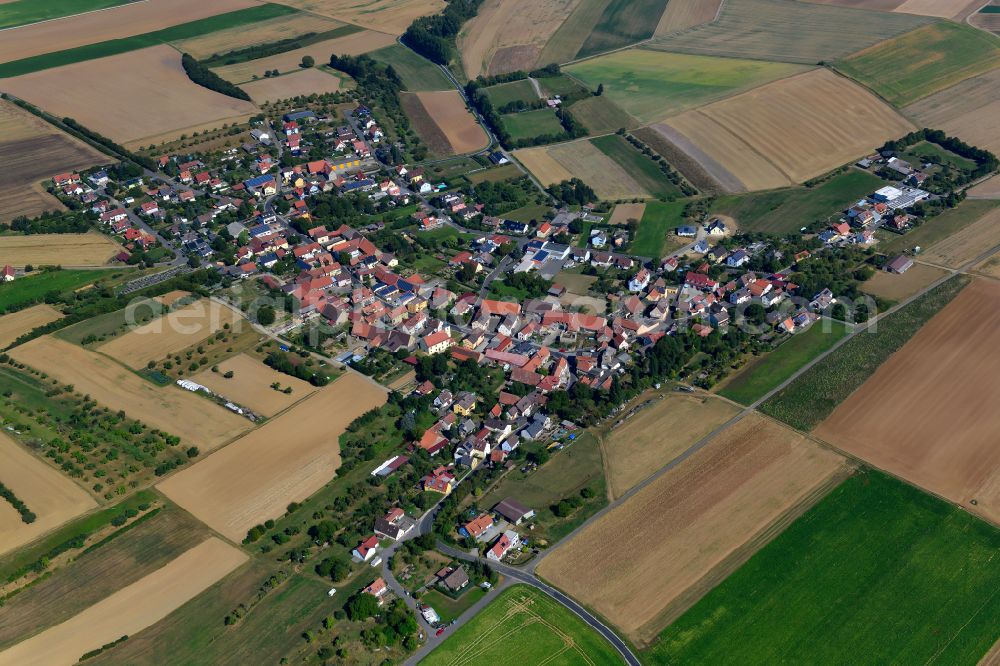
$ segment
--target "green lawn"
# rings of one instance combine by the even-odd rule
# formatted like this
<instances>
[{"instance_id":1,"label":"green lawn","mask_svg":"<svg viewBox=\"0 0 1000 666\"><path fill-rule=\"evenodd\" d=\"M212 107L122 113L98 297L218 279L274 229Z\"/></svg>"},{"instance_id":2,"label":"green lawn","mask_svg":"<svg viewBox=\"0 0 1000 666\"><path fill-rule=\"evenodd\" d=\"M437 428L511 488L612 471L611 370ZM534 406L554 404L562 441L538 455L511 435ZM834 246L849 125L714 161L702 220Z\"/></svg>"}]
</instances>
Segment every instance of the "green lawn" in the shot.
<instances>
[{"instance_id":1,"label":"green lawn","mask_svg":"<svg viewBox=\"0 0 1000 666\"><path fill-rule=\"evenodd\" d=\"M549 205L543 204L530 204L506 213L502 216L503 218L517 221L530 222L533 220L541 221L547 213L551 213L552 209Z\"/></svg>"},{"instance_id":2,"label":"green lawn","mask_svg":"<svg viewBox=\"0 0 1000 666\"><path fill-rule=\"evenodd\" d=\"M639 127L641 123L614 103L606 94L599 96L589 96L572 104L568 108L574 118L584 125L591 134L601 134L615 132L621 128L631 129Z\"/></svg>"},{"instance_id":3,"label":"green lawn","mask_svg":"<svg viewBox=\"0 0 1000 666\"><path fill-rule=\"evenodd\" d=\"M668 234L677 227L684 223L683 212L685 204L681 202L674 202L666 203L658 201L651 201L647 203L635 237L630 247L630 252L637 255L657 259L662 256Z\"/></svg>"},{"instance_id":4,"label":"green lawn","mask_svg":"<svg viewBox=\"0 0 1000 666\"><path fill-rule=\"evenodd\" d=\"M714 203L713 212L729 215L735 219L740 231L782 234L795 232L802 227L834 215L847 208L858 199L870 194L885 184L881 179L866 171L851 168L814 188L795 187L756 193L722 196Z\"/></svg>"},{"instance_id":5,"label":"green lawn","mask_svg":"<svg viewBox=\"0 0 1000 666\"><path fill-rule=\"evenodd\" d=\"M872 89L895 106L904 106L968 78L980 74L1000 65L1000 38L967 25L944 21L939 21L880 44L836 63L837 69Z\"/></svg>"},{"instance_id":6,"label":"green lawn","mask_svg":"<svg viewBox=\"0 0 1000 666\"><path fill-rule=\"evenodd\" d=\"M652 159L639 151L624 138L616 134L612 134L591 139L591 143L603 153L624 168L627 173L640 185L653 196L663 198L682 195L679 188L668 180L666 176Z\"/></svg>"},{"instance_id":7,"label":"green lawn","mask_svg":"<svg viewBox=\"0 0 1000 666\"><path fill-rule=\"evenodd\" d=\"M526 585L515 585L503 591L477 616L461 627L420 663L424 666L464 663L497 666L518 666L544 663L550 666L570 666L578 664L597 664L604 665L621 664L622 660L615 649L574 614L540 591Z\"/></svg>"},{"instance_id":8,"label":"green lawn","mask_svg":"<svg viewBox=\"0 0 1000 666\"><path fill-rule=\"evenodd\" d=\"M956 207L945 211L926 221L918 227L902 235L884 231L879 233L880 242L877 249L881 252L897 252L919 246L925 249L954 234L976 221L1000 204L998 200L977 200L967 199Z\"/></svg>"},{"instance_id":9,"label":"green lawn","mask_svg":"<svg viewBox=\"0 0 1000 666\"><path fill-rule=\"evenodd\" d=\"M648 664L780 664L976 664L1000 636L1000 565L1000 531L957 508L880 473L871 470L849 478L666 629L643 659Z\"/></svg>"},{"instance_id":10,"label":"green lawn","mask_svg":"<svg viewBox=\"0 0 1000 666\"><path fill-rule=\"evenodd\" d=\"M790 385L761 405L760 410L801 430L809 431L823 420L850 394L864 383L885 360L904 345L921 327L954 298L970 280L965 276L956 276L886 317L879 319L874 331L862 331L801 375Z\"/></svg>"},{"instance_id":11,"label":"green lawn","mask_svg":"<svg viewBox=\"0 0 1000 666\"><path fill-rule=\"evenodd\" d=\"M39 271L0 286L0 312L10 309L16 309L32 303L41 302L47 293L54 292L64 292L74 290L91 283L118 269L93 270L69 269L63 270Z\"/></svg>"},{"instance_id":12,"label":"green lawn","mask_svg":"<svg viewBox=\"0 0 1000 666\"><path fill-rule=\"evenodd\" d=\"M529 80L525 79L491 86L484 89L486 94L494 106L498 109L503 106L512 102L520 100L529 103L540 99L536 93L533 86Z\"/></svg>"},{"instance_id":13,"label":"green lawn","mask_svg":"<svg viewBox=\"0 0 1000 666\"><path fill-rule=\"evenodd\" d=\"M506 114L502 116L503 127L510 133L512 140L529 139L544 135L560 135L563 131L563 127L552 109L547 108L518 113Z\"/></svg>"},{"instance_id":14,"label":"green lawn","mask_svg":"<svg viewBox=\"0 0 1000 666\"><path fill-rule=\"evenodd\" d=\"M542 77L537 77L536 80L543 91L548 96L553 96L558 95L563 97L574 94L588 93L588 89L572 78L564 74L560 74L556 76Z\"/></svg>"},{"instance_id":15,"label":"green lawn","mask_svg":"<svg viewBox=\"0 0 1000 666\"><path fill-rule=\"evenodd\" d=\"M612 0L604 9L598 22L585 41L577 54L577 59L624 47L652 36L659 20L667 4L667 0Z\"/></svg>"},{"instance_id":16,"label":"green lawn","mask_svg":"<svg viewBox=\"0 0 1000 666\"><path fill-rule=\"evenodd\" d=\"M972 172L977 166L975 162L960 156L933 143L924 141L909 148L901 155L902 159L910 162L919 168L919 163L925 161L943 165L963 172Z\"/></svg>"},{"instance_id":17,"label":"green lawn","mask_svg":"<svg viewBox=\"0 0 1000 666\"><path fill-rule=\"evenodd\" d=\"M719 391L720 395L745 405L749 405L779 385L816 356L828 349L845 335L848 330L846 323L825 319L815 323L804 332L795 334L772 352L752 361Z\"/></svg>"},{"instance_id":18,"label":"green lawn","mask_svg":"<svg viewBox=\"0 0 1000 666\"><path fill-rule=\"evenodd\" d=\"M445 595L437 589L432 590L421 596L421 601L433 607L438 614L442 623L448 623L457 618L470 607L486 595L486 591L481 588L470 584L457 600Z\"/></svg>"},{"instance_id":19,"label":"green lawn","mask_svg":"<svg viewBox=\"0 0 1000 666\"><path fill-rule=\"evenodd\" d=\"M366 54L380 62L392 66L400 77L406 89L413 92L443 90L452 90L453 86L441 70L435 65L404 46L396 44Z\"/></svg>"},{"instance_id":20,"label":"green lawn","mask_svg":"<svg viewBox=\"0 0 1000 666\"><path fill-rule=\"evenodd\" d=\"M802 66L783 63L670 53L641 49L628 49L567 66L566 71L594 90L603 83L606 96L628 113L645 122L655 122L680 112L805 70Z\"/></svg>"},{"instance_id":21,"label":"green lawn","mask_svg":"<svg viewBox=\"0 0 1000 666\"><path fill-rule=\"evenodd\" d=\"M0 5L0 29L4 29L17 26L113 7L124 4L130 0L17 0Z\"/></svg>"},{"instance_id":22,"label":"green lawn","mask_svg":"<svg viewBox=\"0 0 1000 666\"><path fill-rule=\"evenodd\" d=\"M0 78L11 77L65 65L128 52L171 42L200 36L224 29L247 25L280 16L297 13L295 9L280 4L268 3L172 26L161 30L119 39L115 39L49 53L0 64Z\"/></svg>"},{"instance_id":23,"label":"green lawn","mask_svg":"<svg viewBox=\"0 0 1000 666\"><path fill-rule=\"evenodd\" d=\"M489 509L508 496L537 511L537 526L531 534L533 539L544 538L553 543L569 533L587 518L605 506L607 502L603 464L598 440L588 432L578 436L578 441L562 451L553 451L549 461L536 470L525 475L518 469L513 470L492 490L476 501L481 508ZM595 492L578 510L562 518L556 517L549 507L570 496L577 496L585 488L589 488Z\"/></svg>"},{"instance_id":24,"label":"green lawn","mask_svg":"<svg viewBox=\"0 0 1000 666\"><path fill-rule=\"evenodd\" d=\"M516 164L510 163L504 165L475 172L466 176L469 181L474 184L480 184L484 182L500 182L522 177L523 173L519 169Z\"/></svg>"}]
</instances>

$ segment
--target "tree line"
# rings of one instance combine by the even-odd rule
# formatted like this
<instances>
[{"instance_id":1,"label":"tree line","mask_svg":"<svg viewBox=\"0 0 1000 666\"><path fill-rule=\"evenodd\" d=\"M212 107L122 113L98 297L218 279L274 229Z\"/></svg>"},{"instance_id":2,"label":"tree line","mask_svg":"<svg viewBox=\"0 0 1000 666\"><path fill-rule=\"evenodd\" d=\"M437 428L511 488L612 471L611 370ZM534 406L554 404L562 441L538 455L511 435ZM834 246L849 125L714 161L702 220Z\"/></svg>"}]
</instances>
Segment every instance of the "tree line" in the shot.
<instances>
[{"instance_id":1,"label":"tree line","mask_svg":"<svg viewBox=\"0 0 1000 666\"><path fill-rule=\"evenodd\" d=\"M189 79L196 84L227 96L251 102L250 96L242 89L221 77L187 53L183 53L182 58L182 65Z\"/></svg>"}]
</instances>

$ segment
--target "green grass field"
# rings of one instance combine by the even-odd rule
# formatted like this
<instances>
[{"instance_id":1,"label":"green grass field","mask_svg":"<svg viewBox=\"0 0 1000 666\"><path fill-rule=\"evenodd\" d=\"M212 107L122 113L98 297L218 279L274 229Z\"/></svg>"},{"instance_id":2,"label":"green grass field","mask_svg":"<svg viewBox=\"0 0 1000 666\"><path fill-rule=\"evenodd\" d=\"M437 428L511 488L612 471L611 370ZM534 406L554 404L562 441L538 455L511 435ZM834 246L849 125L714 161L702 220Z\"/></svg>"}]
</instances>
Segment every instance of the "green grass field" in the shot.
<instances>
[{"instance_id":1,"label":"green grass field","mask_svg":"<svg viewBox=\"0 0 1000 666\"><path fill-rule=\"evenodd\" d=\"M658 197L680 196L681 192L666 176L652 159L640 152L624 138L615 134L593 138L590 142L602 152L624 168L634 180L652 195Z\"/></svg>"},{"instance_id":2,"label":"green grass field","mask_svg":"<svg viewBox=\"0 0 1000 666\"><path fill-rule=\"evenodd\" d=\"M224 29L236 27L295 13L295 9L282 5L268 3L177 25L156 31L82 46L0 64L0 78L11 77L70 64L119 54L180 40L201 36Z\"/></svg>"},{"instance_id":3,"label":"green grass field","mask_svg":"<svg viewBox=\"0 0 1000 666\"><path fill-rule=\"evenodd\" d=\"M38 0L17 0L0 5L0 29L8 28L113 7L127 3L132 0L46 0L42 3Z\"/></svg>"},{"instance_id":4,"label":"green grass field","mask_svg":"<svg viewBox=\"0 0 1000 666\"><path fill-rule=\"evenodd\" d=\"M1000 65L1000 38L964 24L942 21L924 27L856 54L837 63L836 68L870 88L894 105L901 107L969 78L990 70Z\"/></svg>"},{"instance_id":5,"label":"green grass field","mask_svg":"<svg viewBox=\"0 0 1000 666\"><path fill-rule=\"evenodd\" d=\"M380 62L392 66L400 77L407 90L415 92L424 91L449 90L453 88L445 75L437 66L405 47L395 44L372 52L367 55Z\"/></svg>"},{"instance_id":6,"label":"green grass field","mask_svg":"<svg viewBox=\"0 0 1000 666\"><path fill-rule=\"evenodd\" d=\"M851 476L665 630L645 656L646 663L841 664L975 664L1000 636L1000 569L995 558L1000 550L1000 531L961 510L881 473L869 471Z\"/></svg>"},{"instance_id":7,"label":"green grass field","mask_svg":"<svg viewBox=\"0 0 1000 666\"><path fill-rule=\"evenodd\" d=\"M756 193L722 196L714 203L713 212L728 215L735 219L740 230L746 232L760 232L780 234L795 232L801 227L834 215L847 208L858 199L871 193L885 184L881 179L867 172L852 168L813 188L795 187Z\"/></svg>"},{"instance_id":8,"label":"green grass field","mask_svg":"<svg viewBox=\"0 0 1000 666\"><path fill-rule=\"evenodd\" d=\"M512 102L520 100L529 103L539 99L531 82L526 79L491 86L483 89L494 106L498 109L503 106Z\"/></svg>"},{"instance_id":9,"label":"green grass field","mask_svg":"<svg viewBox=\"0 0 1000 666\"><path fill-rule=\"evenodd\" d=\"M565 63L575 59L584 42L600 20L606 7L610 4L610 0L580 0L567 18L555 32L546 44L536 62L543 63Z\"/></svg>"},{"instance_id":10,"label":"green grass field","mask_svg":"<svg viewBox=\"0 0 1000 666\"><path fill-rule=\"evenodd\" d=\"M568 108L573 116L586 127L591 134L601 134L615 132L620 128L633 129L640 126L641 122L616 105L606 94L599 96L590 96L571 104Z\"/></svg>"},{"instance_id":11,"label":"green grass field","mask_svg":"<svg viewBox=\"0 0 1000 666\"><path fill-rule=\"evenodd\" d=\"M790 385L760 406L761 411L804 431L811 430L822 421L850 394L861 386L889 356L899 349L928 321L954 298L969 281L967 276L956 276L886 317L879 319L875 331L862 331L800 376Z\"/></svg>"},{"instance_id":12,"label":"green grass field","mask_svg":"<svg viewBox=\"0 0 1000 666\"><path fill-rule=\"evenodd\" d=\"M651 37L666 6L666 0L611 0L604 10L598 22L583 44L576 56L582 58L626 46Z\"/></svg>"},{"instance_id":13,"label":"green grass field","mask_svg":"<svg viewBox=\"0 0 1000 666\"><path fill-rule=\"evenodd\" d=\"M522 207L506 213L502 216L506 219L525 222L530 222L534 220L538 221L542 220L547 213L551 213L552 208L545 204L529 204Z\"/></svg>"},{"instance_id":14,"label":"green grass field","mask_svg":"<svg viewBox=\"0 0 1000 666\"><path fill-rule=\"evenodd\" d=\"M880 240L878 248L881 252L897 252L919 246L925 249L942 240L960 231L967 226L973 223L1000 204L998 200L977 200L967 199L956 207L942 212L906 234L900 235L886 231L879 232L878 236Z\"/></svg>"},{"instance_id":15,"label":"green grass field","mask_svg":"<svg viewBox=\"0 0 1000 666\"><path fill-rule=\"evenodd\" d=\"M666 203L658 201L651 201L647 203L634 240L630 246L629 251L634 254L655 259L661 257L667 244L667 236L672 230L684 223L683 212L685 204L681 202L674 202Z\"/></svg>"},{"instance_id":16,"label":"green grass field","mask_svg":"<svg viewBox=\"0 0 1000 666\"><path fill-rule=\"evenodd\" d=\"M74 290L91 283L112 272L117 269L95 270L68 269L64 270L41 271L18 279L13 282L0 285L0 313L10 309L17 309L28 304L39 302L50 292L64 292Z\"/></svg>"},{"instance_id":17,"label":"green grass field","mask_svg":"<svg viewBox=\"0 0 1000 666\"><path fill-rule=\"evenodd\" d=\"M947 150L936 144L925 141L917 144L906 150L900 157L919 167L919 163L925 161L944 166L961 171L972 172L976 167L975 162Z\"/></svg>"},{"instance_id":18,"label":"green grass field","mask_svg":"<svg viewBox=\"0 0 1000 666\"><path fill-rule=\"evenodd\" d=\"M753 360L729 381L718 394L745 405L749 405L779 385L816 356L828 349L847 333L847 325L841 322L825 319L814 324L804 332L794 335L772 352Z\"/></svg>"},{"instance_id":19,"label":"green grass field","mask_svg":"<svg viewBox=\"0 0 1000 666\"><path fill-rule=\"evenodd\" d=\"M544 135L557 135L563 132L562 125L552 109L549 108L503 115L502 120L504 127L510 134L513 140L528 139Z\"/></svg>"},{"instance_id":20,"label":"green grass field","mask_svg":"<svg viewBox=\"0 0 1000 666\"><path fill-rule=\"evenodd\" d=\"M433 666L449 664L490 664L494 666L516 666L544 663L548 666L568 666L580 664L621 664L622 660L614 648L575 615L540 591L526 585L515 585L503 591L477 616L461 627L420 663L424 666Z\"/></svg>"},{"instance_id":21,"label":"green grass field","mask_svg":"<svg viewBox=\"0 0 1000 666\"><path fill-rule=\"evenodd\" d=\"M569 76L562 73L556 76L540 77L536 78L537 82L544 93L549 96L559 95L564 97L569 95L587 93L588 89Z\"/></svg>"},{"instance_id":22,"label":"green grass field","mask_svg":"<svg viewBox=\"0 0 1000 666\"><path fill-rule=\"evenodd\" d=\"M457 618L470 607L486 595L486 591L479 587L470 585L471 589L467 588L457 600L447 596L435 588L421 596L421 601L433 607L443 623L448 623Z\"/></svg>"},{"instance_id":23,"label":"green grass field","mask_svg":"<svg viewBox=\"0 0 1000 666\"><path fill-rule=\"evenodd\" d=\"M724 98L750 88L804 71L805 67L789 64L670 53L641 49L630 49L587 60L566 67L566 71L594 90L603 83L606 96L625 111L644 122L655 122L685 110Z\"/></svg>"},{"instance_id":24,"label":"green grass field","mask_svg":"<svg viewBox=\"0 0 1000 666\"><path fill-rule=\"evenodd\" d=\"M538 469L525 475L518 470L512 470L495 488L478 500L478 505L483 508L490 508L507 497L513 497L523 504L532 508L537 512L537 524L531 535L533 539L546 538L553 543L570 532L587 518L605 506L607 502L605 480L599 442L592 434L584 433L578 437L578 441L559 453L553 450L551 459ZM591 498L584 500L583 506L567 517L557 518L549 507L565 497L578 494L584 487L595 491Z\"/></svg>"}]
</instances>

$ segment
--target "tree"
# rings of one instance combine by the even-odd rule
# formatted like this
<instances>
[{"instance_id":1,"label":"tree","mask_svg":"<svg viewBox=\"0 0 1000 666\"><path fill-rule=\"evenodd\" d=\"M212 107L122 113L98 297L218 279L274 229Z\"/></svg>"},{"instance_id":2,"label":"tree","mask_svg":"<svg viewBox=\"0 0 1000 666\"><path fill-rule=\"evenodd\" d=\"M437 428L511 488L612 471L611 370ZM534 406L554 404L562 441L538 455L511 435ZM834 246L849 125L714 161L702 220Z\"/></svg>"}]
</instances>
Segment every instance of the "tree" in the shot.
<instances>
[{"instance_id":1,"label":"tree","mask_svg":"<svg viewBox=\"0 0 1000 666\"><path fill-rule=\"evenodd\" d=\"M604 87L603 83L600 83L597 88L595 94L595 96L599 96L603 95L604 91Z\"/></svg>"},{"instance_id":2,"label":"tree","mask_svg":"<svg viewBox=\"0 0 1000 666\"><path fill-rule=\"evenodd\" d=\"M345 607L349 618L353 621L361 621L376 616L379 612L379 607L377 599L372 595L362 592L358 592L348 601Z\"/></svg>"},{"instance_id":3,"label":"tree","mask_svg":"<svg viewBox=\"0 0 1000 666\"><path fill-rule=\"evenodd\" d=\"M264 326L268 326L274 323L276 319L276 314L273 306L268 305L260 308L257 313L257 319L258 323Z\"/></svg>"},{"instance_id":4,"label":"tree","mask_svg":"<svg viewBox=\"0 0 1000 666\"><path fill-rule=\"evenodd\" d=\"M302 68L310 68L315 65L315 61L313 57L308 55L302 56L301 65Z\"/></svg>"}]
</instances>

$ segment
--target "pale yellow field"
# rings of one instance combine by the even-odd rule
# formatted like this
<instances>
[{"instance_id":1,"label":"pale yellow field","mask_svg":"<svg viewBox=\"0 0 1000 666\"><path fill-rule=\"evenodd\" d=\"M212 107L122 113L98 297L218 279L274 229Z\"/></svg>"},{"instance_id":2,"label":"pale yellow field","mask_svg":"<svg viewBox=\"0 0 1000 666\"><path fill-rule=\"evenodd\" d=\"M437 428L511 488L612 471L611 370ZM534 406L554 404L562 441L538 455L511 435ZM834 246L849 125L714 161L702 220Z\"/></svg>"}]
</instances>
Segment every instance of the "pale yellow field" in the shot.
<instances>
[{"instance_id":1,"label":"pale yellow field","mask_svg":"<svg viewBox=\"0 0 1000 666\"><path fill-rule=\"evenodd\" d=\"M124 410L128 416L181 438L184 443L196 446L205 453L234 438L251 427L250 421L189 392L173 386L158 387L103 355L50 336L43 336L13 349L10 353L16 360L48 374L65 384L73 385L77 392L90 396L100 404L114 410Z\"/></svg>"},{"instance_id":2,"label":"pale yellow field","mask_svg":"<svg viewBox=\"0 0 1000 666\"><path fill-rule=\"evenodd\" d=\"M580 0L489 0L480 9L476 17L465 25L458 39L458 44L466 74L471 80L481 74L497 74L522 69L530 69L537 64L537 58L545 44L578 4Z\"/></svg>"},{"instance_id":3,"label":"pale yellow field","mask_svg":"<svg viewBox=\"0 0 1000 666\"><path fill-rule=\"evenodd\" d=\"M898 137L914 129L913 125L861 87L823 68L771 83L730 98L680 114L666 122L694 143L700 150L719 163L752 190L774 188L802 182L827 172L881 145L885 140Z\"/></svg>"},{"instance_id":4,"label":"pale yellow field","mask_svg":"<svg viewBox=\"0 0 1000 666\"><path fill-rule=\"evenodd\" d=\"M97 348L100 352L136 369L143 369L149 361L162 359L186 349L202 341L228 324L237 332L246 321L230 308L208 299L201 299L138 327L105 343Z\"/></svg>"},{"instance_id":5,"label":"pale yellow field","mask_svg":"<svg viewBox=\"0 0 1000 666\"><path fill-rule=\"evenodd\" d=\"M109 596L66 621L31 637L0 654L0 666L69 666L76 663L83 654L125 636L133 635L156 623L240 566L250 558L244 553L214 536L182 554L161 568Z\"/></svg>"},{"instance_id":6,"label":"pale yellow field","mask_svg":"<svg viewBox=\"0 0 1000 666\"><path fill-rule=\"evenodd\" d=\"M36 514L36 520L30 524L23 523L19 513L5 500L0 498L0 555L5 553L33 540L97 506L96 502L87 492L57 470L27 451L4 433L0 433L0 482L26 504L29 510Z\"/></svg>"},{"instance_id":7,"label":"pale yellow field","mask_svg":"<svg viewBox=\"0 0 1000 666\"><path fill-rule=\"evenodd\" d=\"M296 97L296 96L337 92L342 89L340 77L315 67L294 72L277 77L265 78L252 82L241 84L241 88L258 104Z\"/></svg>"},{"instance_id":8,"label":"pale yellow field","mask_svg":"<svg viewBox=\"0 0 1000 666\"><path fill-rule=\"evenodd\" d=\"M258 111L254 104L217 93L190 81L181 66L181 54L166 44L115 56L82 62L28 74L4 80L4 89L58 116L70 116L85 126L121 143L141 142L146 144L169 139L200 129L219 127L225 123L242 122Z\"/></svg>"},{"instance_id":9,"label":"pale yellow field","mask_svg":"<svg viewBox=\"0 0 1000 666\"><path fill-rule=\"evenodd\" d=\"M56 320L64 316L63 314L48 304L40 304L16 312L0 316L0 349L5 348L22 335L38 327Z\"/></svg>"},{"instance_id":10,"label":"pale yellow field","mask_svg":"<svg viewBox=\"0 0 1000 666\"><path fill-rule=\"evenodd\" d=\"M363 31L316 43L309 46L275 55L245 62L212 69L220 76L231 82L239 84L254 80L254 76L264 80L264 72L276 69L282 73L299 71L303 55L312 56L317 64L328 64L331 54L346 55L357 55L381 48L395 43L395 37L389 34L371 31Z\"/></svg>"},{"instance_id":11,"label":"pale yellow field","mask_svg":"<svg viewBox=\"0 0 1000 666\"><path fill-rule=\"evenodd\" d=\"M625 225L629 219L641 220L645 209L645 203L631 203L627 204L617 204L609 220L609 224L614 225Z\"/></svg>"},{"instance_id":12,"label":"pale yellow field","mask_svg":"<svg viewBox=\"0 0 1000 666\"><path fill-rule=\"evenodd\" d=\"M488 145L488 139L484 131L479 125L473 115L466 107L462 98L456 89L446 91L427 91L414 93L435 123L442 131L455 154L463 154L482 149Z\"/></svg>"},{"instance_id":13,"label":"pale yellow field","mask_svg":"<svg viewBox=\"0 0 1000 666\"><path fill-rule=\"evenodd\" d=\"M549 147L549 155L567 170L593 188L599 198L609 200L651 196L648 192L632 178L624 168L601 151L588 140L580 140Z\"/></svg>"},{"instance_id":14,"label":"pale yellow field","mask_svg":"<svg viewBox=\"0 0 1000 666\"><path fill-rule=\"evenodd\" d=\"M278 0L279 4L283 4L323 16L329 17L375 30L399 35L403 33L416 18L438 13L444 8L446 2L442 0Z\"/></svg>"},{"instance_id":15,"label":"pale yellow field","mask_svg":"<svg viewBox=\"0 0 1000 666\"><path fill-rule=\"evenodd\" d=\"M879 270L871 279L861 284L861 291L876 296L895 301L903 300L918 292L939 278L946 274L945 270L924 264L916 263L902 275Z\"/></svg>"},{"instance_id":16,"label":"pale yellow field","mask_svg":"<svg viewBox=\"0 0 1000 666\"><path fill-rule=\"evenodd\" d=\"M982 0L906 0L893 11L916 14L960 20L965 18L969 13L983 4Z\"/></svg>"},{"instance_id":17,"label":"pale yellow field","mask_svg":"<svg viewBox=\"0 0 1000 666\"><path fill-rule=\"evenodd\" d=\"M162 482L158 488L172 500L217 531L236 542L242 540L253 525L279 517L290 502L302 501L331 480L340 462L339 436L354 419L367 411L384 403L387 396L385 389L354 373L349 373L249 434Z\"/></svg>"},{"instance_id":18,"label":"pale yellow field","mask_svg":"<svg viewBox=\"0 0 1000 666\"><path fill-rule=\"evenodd\" d=\"M37 267L47 265L60 265L64 267L89 267L105 265L113 256L121 251L122 247L109 237L98 232L90 232L82 234L41 234L22 236L0 236L0 265L10 264L16 267L24 267L27 263Z\"/></svg>"},{"instance_id":19,"label":"pale yellow field","mask_svg":"<svg viewBox=\"0 0 1000 666\"><path fill-rule=\"evenodd\" d=\"M904 108L903 112L923 126L942 130L967 142L995 153L1000 152L1000 124L994 120L1000 117L1000 67L992 71L966 80L920 100Z\"/></svg>"},{"instance_id":20,"label":"pale yellow field","mask_svg":"<svg viewBox=\"0 0 1000 666\"><path fill-rule=\"evenodd\" d=\"M715 19L723 0L670 0L656 27L655 36L659 36L680 31L709 22Z\"/></svg>"},{"instance_id":21,"label":"pale yellow field","mask_svg":"<svg viewBox=\"0 0 1000 666\"><path fill-rule=\"evenodd\" d=\"M189 53L196 58L202 59L255 45L262 44L295 37L309 33L324 33L335 29L345 24L338 21L313 14L300 13L266 20L214 32L194 38L171 42L178 50Z\"/></svg>"},{"instance_id":22,"label":"pale yellow field","mask_svg":"<svg viewBox=\"0 0 1000 666\"><path fill-rule=\"evenodd\" d=\"M993 177L969 189L968 194L969 198L974 199L995 199L1000 198L1000 176L993 176Z\"/></svg>"},{"instance_id":23,"label":"pale yellow field","mask_svg":"<svg viewBox=\"0 0 1000 666\"><path fill-rule=\"evenodd\" d=\"M0 45L0 62L6 62L59 50L155 31L166 27L244 8L258 4L253 0L213 0L209 3L202 0L147 0L119 6L109 10L89 13L4 30Z\"/></svg>"},{"instance_id":24,"label":"pale yellow field","mask_svg":"<svg viewBox=\"0 0 1000 666\"><path fill-rule=\"evenodd\" d=\"M550 156L547 147L534 147L512 151L513 156L545 186L555 184L572 178L573 174Z\"/></svg>"},{"instance_id":25,"label":"pale yellow field","mask_svg":"<svg viewBox=\"0 0 1000 666\"><path fill-rule=\"evenodd\" d=\"M710 589L712 582L750 556L765 540L775 524L824 492L844 471L843 459L777 423L752 414L719 435L710 444L667 472L543 558L537 568L538 574L601 614L642 647L655 638L669 621Z\"/></svg>"},{"instance_id":26,"label":"pale yellow field","mask_svg":"<svg viewBox=\"0 0 1000 666\"><path fill-rule=\"evenodd\" d=\"M685 451L690 446L738 413L739 409L727 401L712 397L672 394L643 409L604 437L603 447L606 455L609 487L613 498L617 498Z\"/></svg>"},{"instance_id":27,"label":"pale yellow field","mask_svg":"<svg viewBox=\"0 0 1000 666\"><path fill-rule=\"evenodd\" d=\"M172 305L183 298L190 296L190 292L182 290L175 290L153 298L153 299L168 307Z\"/></svg>"},{"instance_id":28,"label":"pale yellow field","mask_svg":"<svg viewBox=\"0 0 1000 666\"><path fill-rule=\"evenodd\" d=\"M967 226L960 231L927 248L921 256L922 260L955 268L959 268L988 250L1000 244L1000 208L992 210L975 222Z\"/></svg>"},{"instance_id":29,"label":"pale yellow field","mask_svg":"<svg viewBox=\"0 0 1000 666\"><path fill-rule=\"evenodd\" d=\"M258 413L267 416L272 416L314 392L317 389L307 382L275 370L261 362L245 354L241 354L218 364L219 373L207 369L189 378L238 404L246 406ZM289 386L293 389L291 395L271 388L274 382L280 383L282 389ZM223 374L231 370L235 375L227 380Z\"/></svg>"}]
</instances>

